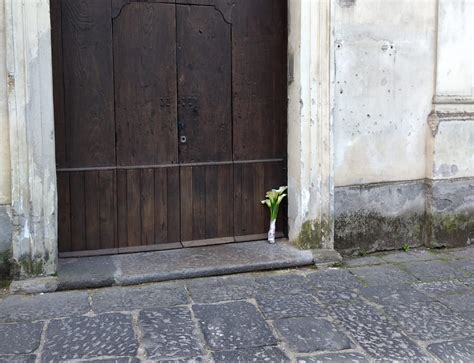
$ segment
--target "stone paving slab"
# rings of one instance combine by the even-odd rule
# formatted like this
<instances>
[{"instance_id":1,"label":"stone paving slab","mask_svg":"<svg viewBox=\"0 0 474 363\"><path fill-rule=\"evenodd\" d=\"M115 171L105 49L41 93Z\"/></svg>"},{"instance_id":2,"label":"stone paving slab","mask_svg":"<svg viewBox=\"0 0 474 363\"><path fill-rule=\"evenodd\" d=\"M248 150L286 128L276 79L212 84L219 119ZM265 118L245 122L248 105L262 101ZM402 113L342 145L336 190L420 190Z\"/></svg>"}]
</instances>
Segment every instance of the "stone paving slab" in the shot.
<instances>
[{"instance_id":1,"label":"stone paving slab","mask_svg":"<svg viewBox=\"0 0 474 363\"><path fill-rule=\"evenodd\" d=\"M39 347L41 335L43 327L43 323L12 323L8 324L0 324L0 355L27 354L32 353Z\"/></svg>"},{"instance_id":2,"label":"stone paving slab","mask_svg":"<svg viewBox=\"0 0 474 363\"><path fill-rule=\"evenodd\" d=\"M137 353L138 345L132 325L132 320L131 316L120 314L103 314L92 317L85 316L68 318L60 320L52 320L48 326L43 356L43 360L48 361L61 361L73 359L82 359L104 357L134 357Z\"/></svg>"},{"instance_id":3,"label":"stone paving slab","mask_svg":"<svg viewBox=\"0 0 474 363\"><path fill-rule=\"evenodd\" d=\"M368 305L354 304L336 305L331 307L330 310L333 314L343 325L362 348L371 356L376 359L409 361L412 362L428 360L427 356L419 346L405 335L402 332L398 327L390 323L387 318L373 307Z\"/></svg>"},{"instance_id":4,"label":"stone paving slab","mask_svg":"<svg viewBox=\"0 0 474 363\"><path fill-rule=\"evenodd\" d=\"M214 277L195 279L190 280L186 282L187 287L194 303L211 303L223 301L248 299L255 295L258 291L259 287L253 276L245 274L247 275L241 275L218 277Z\"/></svg>"},{"instance_id":5,"label":"stone paving slab","mask_svg":"<svg viewBox=\"0 0 474 363\"><path fill-rule=\"evenodd\" d=\"M0 363L32 363L36 362L36 358L38 358L34 355L10 356L1 356L0 354Z\"/></svg>"},{"instance_id":6,"label":"stone paving slab","mask_svg":"<svg viewBox=\"0 0 474 363\"><path fill-rule=\"evenodd\" d=\"M127 311L139 309L144 309L156 307L163 307L177 305L183 305L188 303L189 299L184 282L167 283L150 285L145 285L134 287L115 287L102 289L92 292L92 309L97 312L116 311Z\"/></svg>"},{"instance_id":7,"label":"stone paving slab","mask_svg":"<svg viewBox=\"0 0 474 363\"><path fill-rule=\"evenodd\" d=\"M265 241L258 241L254 242L236 243L231 244L190 248L178 250L161 251L113 256L120 270L120 274L116 276L116 283L124 285L158 281L220 275L260 270L304 266L313 264L313 254L309 251L302 251L284 241L280 241L272 245Z\"/></svg>"},{"instance_id":8,"label":"stone paving slab","mask_svg":"<svg viewBox=\"0 0 474 363\"><path fill-rule=\"evenodd\" d=\"M337 351L351 348L352 344L349 338L331 323L325 319L315 318L292 318L288 319L274 320L273 324L282 338L291 350L300 353L308 353L320 351Z\"/></svg>"},{"instance_id":9,"label":"stone paving slab","mask_svg":"<svg viewBox=\"0 0 474 363\"><path fill-rule=\"evenodd\" d=\"M290 358L286 356L284 352L280 349L276 347L263 347L261 348L255 348L216 352L212 355L215 363L237 363L260 362L278 362L283 363L290 362Z\"/></svg>"},{"instance_id":10,"label":"stone paving slab","mask_svg":"<svg viewBox=\"0 0 474 363\"><path fill-rule=\"evenodd\" d=\"M279 295L261 295L256 298L259 307L265 318L270 320L294 317L319 317L326 316L327 314L323 306L316 302L313 296L305 294L285 295L277 294Z\"/></svg>"},{"instance_id":11,"label":"stone paving slab","mask_svg":"<svg viewBox=\"0 0 474 363\"><path fill-rule=\"evenodd\" d=\"M317 300L325 305L341 304L358 303L362 303L360 294L352 290L344 290L319 290L312 294L317 298Z\"/></svg>"},{"instance_id":12,"label":"stone paving slab","mask_svg":"<svg viewBox=\"0 0 474 363\"><path fill-rule=\"evenodd\" d=\"M457 280L449 280L446 281L421 282L413 285L414 288L428 295L436 297L442 295L457 293L463 293L471 291L464 282Z\"/></svg>"},{"instance_id":13,"label":"stone paving slab","mask_svg":"<svg viewBox=\"0 0 474 363\"><path fill-rule=\"evenodd\" d=\"M460 312L467 311L474 311L474 294L473 290L468 292L459 294L454 294L448 295L438 296L438 300L448 306L453 310Z\"/></svg>"},{"instance_id":14,"label":"stone paving slab","mask_svg":"<svg viewBox=\"0 0 474 363\"><path fill-rule=\"evenodd\" d=\"M383 306L391 305L408 304L419 302L434 302L433 298L432 298L409 285L396 285L394 286L374 286L361 289L360 292L365 298Z\"/></svg>"},{"instance_id":15,"label":"stone paving slab","mask_svg":"<svg viewBox=\"0 0 474 363\"><path fill-rule=\"evenodd\" d=\"M317 289L322 290L331 290L350 289L354 289L362 287L360 281L349 270L345 269L341 269L329 269L308 274L307 278Z\"/></svg>"},{"instance_id":16,"label":"stone paving slab","mask_svg":"<svg viewBox=\"0 0 474 363\"><path fill-rule=\"evenodd\" d=\"M471 337L466 339L455 341L450 341L432 344L428 346L428 350L432 353L438 357L444 362L474 362L474 338Z\"/></svg>"},{"instance_id":17,"label":"stone paving slab","mask_svg":"<svg viewBox=\"0 0 474 363\"><path fill-rule=\"evenodd\" d=\"M350 271L362 280L369 286L380 286L393 285L408 284L416 282L418 280L416 278L404 271L403 271L396 266L388 265L383 266L365 267L355 268L351 268Z\"/></svg>"},{"instance_id":18,"label":"stone paving slab","mask_svg":"<svg viewBox=\"0 0 474 363\"><path fill-rule=\"evenodd\" d=\"M344 261L344 265L348 267L357 267L373 265L377 265L387 263L383 259L378 256L363 256L365 257L361 257L351 258Z\"/></svg>"},{"instance_id":19,"label":"stone paving slab","mask_svg":"<svg viewBox=\"0 0 474 363\"><path fill-rule=\"evenodd\" d=\"M401 264L402 268L407 271L418 279L422 281L444 280L457 279L465 277L465 274L449 266L446 262L433 260L435 261L419 261Z\"/></svg>"},{"instance_id":20,"label":"stone paving slab","mask_svg":"<svg viewBox=\"0 0 474 363\"><path fill-rule=\"evenodd\" d=\"M369 363L368 359L363 355L357 352L338 352L336 353L325 353L313 356L297 357L296 360L297 363L328 363L332 362L337 363Z\"/></svg>"},{"instance_id":21,"label":"stone paving slab","mask_svg":"<svg viewBox=\"0 0 474 363\"><path fill-rule=\"evenodd\" d=\"M442 304L438 302L434 302L426 303L420 302L418 303L412 303L405 305L392 305L384 309L388 315L401 326L403 330L408 335L422 341L441 339L446 339L461 338L467 336L474 335L474 326L458 314Z\"/></svg>"},{"instance_id":22,"label":"stone paving slab","mask_svg":"<svg viewBox=\"0 0 474 363\"><path fill-rule=\"evenodd\" d=\"M50 293L38 295L11 295L0 301L0 321L10 322L21 321L27 321L44 320L54 318L85 314L90 308L87 291L72 291L70 292L64 292Z\"/></svg>"},{"instance_id":23,"label":"stone paving slab","mask_svg":"<svg viewBox=\"0 0 474 363\"><path fill-rule=\"evenodd\" d=\"M197 335L196 327L192 319L191 311L186 307L172 307L158 309L141 311L139 319L143 332L143 343L148 358L156 359L173 358L178 358L187 359L199 356L203 354L203 350L202 345Z\"/></svg>"},{"instance_id":24,"label":"stone paving slab","mask_svg":"<svg viewBox=\"0 0 474 363\"><path fill-rule=\"evenodd\" d=\"M241 348L255 347L273 345L277 343L276 339L273 335L269 327L254 305L247 302L240 301L213 305L194 305L193 309L204 335L206 341L210 348L214 350L229 350Z\"/></svg>"},{"instance_id":25,"label":"stone paving slab","mask_svg":"<svg viewBox=\"0 0 474 363\"><path fill-rule=\"evenodd\" d=\"M380 256L385 262L395 263L421 261L422 261L439 259L443 257L442 255L433 253L427 250L415 250L413 251L406 251L408 252L402 251L394 252Z\"/></svg>"},{"instance_id":26,"label":"stone paving slab","mask_svg":"<svg viewBox=\"0 0 474 363\"><path fill-rule=\"evenodd\" d=\"M288 295L304 293L310 294L313 290L308 281L304 276L296 274L289 274L277 274L270 276L268 275L257 277L256 280L259 290L257 291L261 294L275 295L278 294L284 294Z\"/></svg>"},{"instance_id":27,"label":"stone paving slab","mask_svg":"<svg viewBox=\"0 0 474 363\"><path fill-rule=\"evenodd\" d=\"M469 258L474 258L474 246L469 247L459 248L447 250L448 253L453 256L460 258L466 258L471 257Z\"/></svg>"},{"instance_id":28,"label":"stone paving slab","mask_svg":"<svg viewBox=\"0 0 474 363\"><path fill-rule=\"evenodd\" d=\"M473 275L474 275L474 257L470 257L472 258L463 259L449 262L449 266L457 270L461 270L464 274Z\"/></svg>"}]
</instances>

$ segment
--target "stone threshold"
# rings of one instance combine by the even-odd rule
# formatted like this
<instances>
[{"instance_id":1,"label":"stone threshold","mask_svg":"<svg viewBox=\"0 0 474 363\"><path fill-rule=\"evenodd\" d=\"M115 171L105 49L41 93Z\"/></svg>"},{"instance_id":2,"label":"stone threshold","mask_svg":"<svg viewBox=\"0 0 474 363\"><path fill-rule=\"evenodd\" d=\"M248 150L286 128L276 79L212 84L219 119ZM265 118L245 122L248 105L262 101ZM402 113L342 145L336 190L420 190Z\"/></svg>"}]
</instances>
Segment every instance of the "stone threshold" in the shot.
<instances>
[{"instance_id":1,"label":"stone threshold","mask_svg":"<svg viewBox=\"0 0 474 363\"><path fill-rule=\"evenodd\" d=\"M301 267L311 265L325 266L340 261L340 255L334 250L299 250L285 239L281 239L275 244L270 244L265 241L257 241L159 251L103 256L64 258L59 259L58 277L47 277L16 281L12 282L9 290L13 293L35 293L62 290L81 289L115 286L120 286L181 279L193 278L278 269Z\"/></svg>"}]
</instances>

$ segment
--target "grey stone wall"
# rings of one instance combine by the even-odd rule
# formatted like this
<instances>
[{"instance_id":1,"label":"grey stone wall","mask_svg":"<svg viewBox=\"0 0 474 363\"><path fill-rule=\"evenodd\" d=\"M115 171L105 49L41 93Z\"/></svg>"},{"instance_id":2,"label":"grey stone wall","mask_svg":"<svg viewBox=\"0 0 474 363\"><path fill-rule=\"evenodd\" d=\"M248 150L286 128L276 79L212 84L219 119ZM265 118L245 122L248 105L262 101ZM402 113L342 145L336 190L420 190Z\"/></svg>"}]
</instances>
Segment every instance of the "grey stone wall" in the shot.
<instances>
[{"instance_id":1,"label":"grey stone wall","mask_svg":"<svg viewBox=\"0 0 474 363\"><path fill-rule=\"evenodd\" d=\"M0 278L7 276L9 273L9 259L11 255L11 228L10 209L10 205L0 205Z\"/></svg>"},{"instance_id":2,"label":"grey stone wall","mask_svg":"<svg viewBox=\"0 0 474 363\"><path fill-rule=\"evenodd\" d=\"M423 245L429 247L454 247L470 245L474 242L474 178L464 178L445 180L423 180L408 182L386 183L341 187L337 187L335 191L335 248L343 254L362 254L381 250L400 249L406 246L414 247Z\"/></svg>"},{"instance_id":3,"label":"grey stone wall","mask_svg":"<svg viewBox=\"0 0 474 363\"><path fill-rule=\"evenodd\" d=\"M461 178L463 179L438 180L430 182L427 197L427 233L428 231L427 245L434 247L453 247L469 245L474 242L474 178Z\"/></svg>"},{"instance_id":4,"label":"grey stone wall","mask_svg":"<svg viewBox=\"0 0 474 363\"><path fill-rule=\"evenodd\" d=\"M342 187L337 187L335 191L335 248L345 254L360 254L382 250L399 249L406 245L413 247L423 245L426 185L423 180L416 181L393 183L383 183Z\"/></svg>"}]
</instances>

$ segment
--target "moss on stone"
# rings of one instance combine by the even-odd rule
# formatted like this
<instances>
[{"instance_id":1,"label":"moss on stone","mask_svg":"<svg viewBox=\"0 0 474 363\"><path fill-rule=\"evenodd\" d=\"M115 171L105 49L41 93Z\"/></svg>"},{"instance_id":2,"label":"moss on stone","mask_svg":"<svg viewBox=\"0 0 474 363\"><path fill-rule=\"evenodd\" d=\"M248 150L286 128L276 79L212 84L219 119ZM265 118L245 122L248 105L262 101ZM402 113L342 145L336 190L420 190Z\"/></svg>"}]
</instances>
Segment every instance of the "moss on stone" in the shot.
<instances>
[{"instance_id":1,"label":"moss on stone","mask_svg":"<svg viewBox=\"0 0 474 363\"><path fill-rule=\"evenodd\" d=\"M16 277L20 277L39 276L44 275L44 263L42 259L38 259L34 260L29 259L21 259L17 261L13 261L11 265L11 275Z\"/></svg>"},{"instance_id":2,"label":"moss on stone","mask_svg":"<svg viewBox=\"0 0 474 363\"><path fill-rule=\"evenodd\" d=\"M10 277L11 261L11 252L12 251L8 250L1 253L0 254L0 279L7 279Z\"/></svg>"},{"instance_id":3,"label":"moss on stone","mask_svg":"<svg viewBox=\"0 0 474 363\"><path fill-rule=\"evenodd\" d=\"M434 213L427 216L427 223L429 227L429 235L427 239L427 246L434 247L458 247L467 245L470 241L474 239L474 215L467 213Z\"/></svg>"},{"instance_id":4,"label":"moss on stone","mask_svg":"<svg viewBox=\"0 0 474 363\"><path fill-rule=\"evenodd\" d=\"M417 247L423 244L425 232L425 217L424 213L414 213L402 216L384 216L379 213L371 211L362 211L354 213L345 213L338 216L335 221L335 249L342 253L349 255L364 255L368 253L384 250L400 249L404 246Z\"/></svg>"},{"instance_id":5,"label":"moss on stone","mask_svg":"<svg viewBox=\"0 0 474 363\"><path fill-rule=\"evenodd\" d=\"M322 248L323 242L326 237L330 235L330 227L326 220L321 222L317 221L307 221L302 225L301 230L295 244L298 248L307 250L308 249L313 249Z\"/></svg>"}]
</instances>

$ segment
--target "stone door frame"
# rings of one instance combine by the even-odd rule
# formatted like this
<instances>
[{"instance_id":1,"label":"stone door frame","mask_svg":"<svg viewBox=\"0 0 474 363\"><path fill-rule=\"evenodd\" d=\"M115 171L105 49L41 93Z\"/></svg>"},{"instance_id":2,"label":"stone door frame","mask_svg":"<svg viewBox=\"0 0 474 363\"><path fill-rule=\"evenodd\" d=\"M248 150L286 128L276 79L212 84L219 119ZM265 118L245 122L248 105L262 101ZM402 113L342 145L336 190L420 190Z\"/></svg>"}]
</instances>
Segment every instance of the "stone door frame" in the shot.
<instances>
[{"instance_id":1,"label":"stone door frame","mask_svg":"<svg viewBox=\"0 0 474 363\"><path fill-rule=\"evenodd\" d=\"M57 199L53 99L53 90L49 0L5 0L5 14L7 57L9 128L10 136L12 192L12 235L13 273L16 278L56 274L58 257L57 248ZM333 215L334 195L333 172L333 85L334 73L332 27L333 0L288 0L288 99L288 168L289 204L288 209L289 239L302 248L333 248Z\"/></svg>"}]
</instances>

